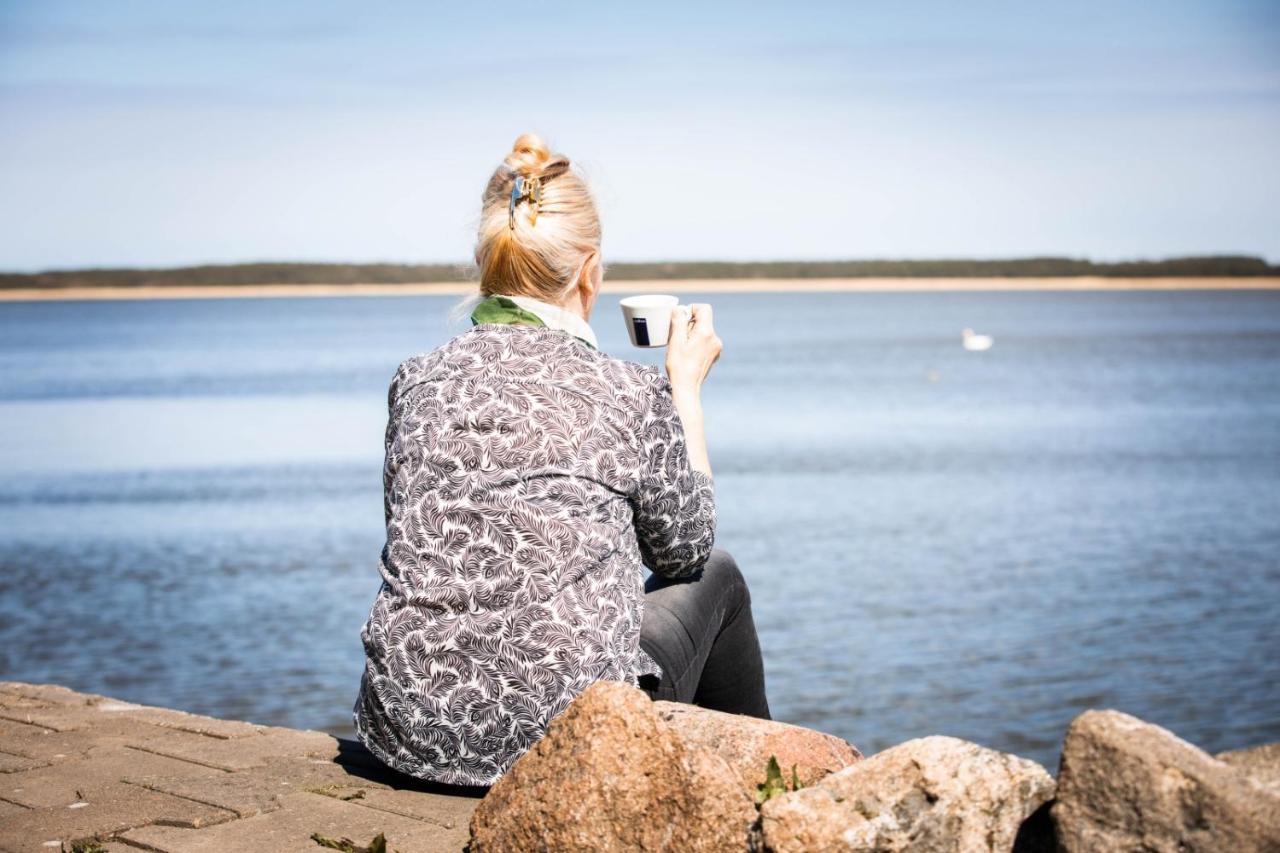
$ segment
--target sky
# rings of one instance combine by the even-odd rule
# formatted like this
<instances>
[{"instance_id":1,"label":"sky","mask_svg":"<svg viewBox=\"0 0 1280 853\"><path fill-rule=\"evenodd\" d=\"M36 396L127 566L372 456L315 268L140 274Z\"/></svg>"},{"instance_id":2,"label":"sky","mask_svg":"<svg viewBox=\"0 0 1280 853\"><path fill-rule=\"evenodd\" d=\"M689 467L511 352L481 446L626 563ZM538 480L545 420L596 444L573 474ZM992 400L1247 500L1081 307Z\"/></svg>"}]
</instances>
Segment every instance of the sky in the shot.
<instances>
[{"instance_id":1,"label":"sky","mask_svg":"<svg viewBox=\"0 0 1280 853\"><path fill-rule=\"evenodd\" d=\"M1256 254L1280 263L1280 2L1093 2L573 3L81 2L0 0L0 270L280 261L463 262L472 254L481 189L518 134L536 131L584 172L599 201L608 261L1070 256L1109 260L1192 254Z\"/></svg>"}]
</instances>

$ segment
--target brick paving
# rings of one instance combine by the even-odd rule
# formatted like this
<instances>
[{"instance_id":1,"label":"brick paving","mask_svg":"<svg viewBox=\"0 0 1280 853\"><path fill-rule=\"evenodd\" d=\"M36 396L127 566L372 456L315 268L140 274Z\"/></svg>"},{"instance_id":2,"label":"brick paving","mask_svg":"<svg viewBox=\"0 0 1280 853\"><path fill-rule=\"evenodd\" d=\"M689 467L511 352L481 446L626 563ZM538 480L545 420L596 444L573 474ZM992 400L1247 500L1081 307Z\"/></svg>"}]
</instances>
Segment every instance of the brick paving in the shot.
<instances>
[{"instance_id":1,"label":"brick paving","mask_svg":"<svg viewBox=\"0 0 1280 853\"><path fill-rule=\"evenodd\" d=\"M385 768L357 742L318 732L224 720L73 691L59 685L0 681L0 852L61 851L94 839L109 853L144 850L162 853L241 853L317 853L326 849L311 838L313 833L366 846L379 832L386 836L388 852L429 853L463 851L468 839L468 821L485 789L456 788L424 782Z\"/></svg>"}]
</instances>

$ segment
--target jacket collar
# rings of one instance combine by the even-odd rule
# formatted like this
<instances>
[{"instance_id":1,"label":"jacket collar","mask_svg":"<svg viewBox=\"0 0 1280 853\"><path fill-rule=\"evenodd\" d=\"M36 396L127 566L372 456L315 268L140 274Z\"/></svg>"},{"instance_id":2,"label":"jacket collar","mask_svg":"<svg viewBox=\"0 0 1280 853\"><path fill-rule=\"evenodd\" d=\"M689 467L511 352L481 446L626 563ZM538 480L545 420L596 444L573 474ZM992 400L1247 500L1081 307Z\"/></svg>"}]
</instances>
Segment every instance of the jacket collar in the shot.
<instances>
[{"instance_id":1,"label":"jacket collar","mask_svg":"<svg viewBox=\"0 0 1280 853\"><path fill-rule=\"evenodd\" d=\"M482 300L471 313L472 325L484 323L511 324L523 324L548 327L568 332L594 349L599 349L596 335L588 323L579 316L556 305L526 296L512 295L493 295Z\"/></svg>"}]
</instances>

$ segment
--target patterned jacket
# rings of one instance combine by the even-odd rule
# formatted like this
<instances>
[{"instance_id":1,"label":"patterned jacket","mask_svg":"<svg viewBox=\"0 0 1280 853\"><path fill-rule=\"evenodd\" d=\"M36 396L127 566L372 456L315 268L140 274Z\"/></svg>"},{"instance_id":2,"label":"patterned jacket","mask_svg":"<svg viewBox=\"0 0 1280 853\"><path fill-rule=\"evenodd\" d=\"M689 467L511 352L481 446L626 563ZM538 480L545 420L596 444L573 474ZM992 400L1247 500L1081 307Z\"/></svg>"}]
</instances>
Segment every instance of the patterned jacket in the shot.
<instances>
[{"instance_id":1,"label":"patterned jacket","mask_svg":"<svg viewBox=\"0 0 1280 853\"><path fill-rule=\"evenodd\" d=\"M416 777L454 784L491 785L545 732L547 724L590 684L602 678L634 684L643 673L661 674L659 666L638 644L643 602L643 566L668 577L695 573L714 546L715 511L712 478L691 468L668 380L658 368L609 356L561 329L532 325L481 322L436 349L401 363L389 387L384 474L386 541L378 567L383 580L361 634L367 660L353 714L357 736L381 762Z\"/></svg>"}]
</instances>

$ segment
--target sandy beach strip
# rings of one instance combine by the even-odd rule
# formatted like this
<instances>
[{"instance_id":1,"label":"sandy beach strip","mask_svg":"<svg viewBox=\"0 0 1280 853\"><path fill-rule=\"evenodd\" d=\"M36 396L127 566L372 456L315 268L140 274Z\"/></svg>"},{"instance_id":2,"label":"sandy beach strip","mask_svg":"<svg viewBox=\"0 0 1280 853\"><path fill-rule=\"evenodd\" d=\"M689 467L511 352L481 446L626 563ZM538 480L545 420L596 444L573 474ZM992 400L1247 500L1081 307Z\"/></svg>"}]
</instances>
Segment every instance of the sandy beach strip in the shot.
<instances>
[{"instance_id":1,"label":"sandy beach strip","mask_svg":"<svg viewBox=\"0 0 1280 853\"><path fill-rule=\"evenodd\" d=\"M604 282L603 293L747 293L840 292L861 293L988 291L1173 291L1200 290L1280 290L1280 277L1169 277L1155 278L1083 277L972 277L936 278L728 279L699 279ZM372 296L441 295L468 295L476 290L473 281L411 284L296 284L34 288L0 289L0 301L43 301Z\"/></svg>"}]
</instances>

